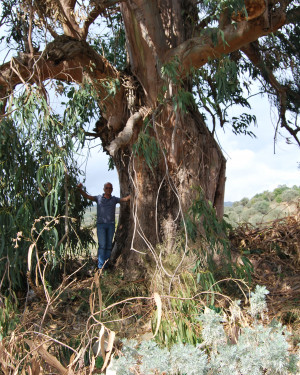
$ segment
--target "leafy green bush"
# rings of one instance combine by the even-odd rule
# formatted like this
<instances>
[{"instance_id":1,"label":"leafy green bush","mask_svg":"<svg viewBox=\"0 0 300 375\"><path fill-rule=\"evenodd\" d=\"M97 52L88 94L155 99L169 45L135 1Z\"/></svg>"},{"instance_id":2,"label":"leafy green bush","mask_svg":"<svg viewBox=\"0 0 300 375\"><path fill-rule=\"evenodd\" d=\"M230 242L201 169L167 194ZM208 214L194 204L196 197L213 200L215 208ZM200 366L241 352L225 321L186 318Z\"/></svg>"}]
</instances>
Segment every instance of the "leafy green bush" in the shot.
<instances>
[{"instance_id":1,"label":"leafy green bush","mask_svg":"<svg viewBox=\"0 0 300 375\"><path fill-rule=\"evenodd\" d=\"M195 318L195 324L200 324L202 328L201 337L201 343L194 346L190 344L176 343L168 350L153 341L138 343L134 340L124 341L122 351L118 357L112 360L110 368L117 375L132 375L138 373L149 374L185 375L266 375L285 375L298 373L297 363L299 355L289 353L289 345L287 339L290 333L281 324L273 321L269 324L264 325L260 319L267 310L265 297L268 292L265 287L257 286L250 296L250 307L242 312L239 301L233 301L229 314L220 314L213 310L207 308ZM235 343L230 338L224 327L225 322L227 326L234 324L240 327L240 331ZM251 325L243 323L242 314L250 314L253 319Z\"/></svg>"},{"instance_id":2,"label":"leafy green bush","mask_svg":"<svg viewBox=\"0 0 300 375\"><path fill-rule=\"evenodd\" d=\"M267 191L255 195L252 199L244 198L239 201L234 202L231 207L224 207L225 219L232 227L236 227L240 222L246 222L255 226L259 224L281 218L290 214L290 212L279 207L278 207L281 202L288 202L286 203L296 202L300 197L300 187L296 186L296 185L289 189L286 185L279 185L273 192Z\"/></svg>"},{"instance_id":3,"label":"leafy green bush","mask_svg":"<svg viewBox=\"0 0 300 375\"><path fill-rule=\"evenodd\" d=\"M284 202L290 202L299 197L299 191L295 189L289 189L284 191L283 191L280 196L281 200Z\"/></svg>"},{"instance_id":4,"label":"leafy green bush","mask_svg":"<svg viewBox=\"0 0 300 375\"><path fill-rule=\"evenodd\" d=\"M4 289L8 286L13 290L26 287L25 277L27 269L27 256L30 246L34 244L37 251L37 258L43 258L41 253L46 252L51 255L51 263L60 261L64 256L67 248L70 254L83 250L86 244L93 241L92 236L87 231L81 232L80 225L84 209L89 204L76 193L76 188L79 170L76 164L76 153L83 146L84 138L83 123L87 118L89 111L88 101L93 101L91 94L87 95L85 89L77 90L72 86L67 95L73 98L66 109L63 119L49 109L45 97L35 88L31 86L30 91L21 92L18 97L12 98L12 110L10 115L2 119L1 123L0 144L0 158L2 173L1 177L0 202L0 266L1 281ZM75 101L78 107L76 112L73 107Z\"/></svg>"},{"instance_id":5,"label":"leafy green bush","mask_svg":"<svg viewBox=\"0 0 300 375\"><path fill-rule=\"evenodd\" d=\"M254 209L258 211L258 212L262 214L266 214L268 211L270 207L270 204L267 202L263 200L261 201L257 201L253 206Z\"/></svg>"}]
</instances>

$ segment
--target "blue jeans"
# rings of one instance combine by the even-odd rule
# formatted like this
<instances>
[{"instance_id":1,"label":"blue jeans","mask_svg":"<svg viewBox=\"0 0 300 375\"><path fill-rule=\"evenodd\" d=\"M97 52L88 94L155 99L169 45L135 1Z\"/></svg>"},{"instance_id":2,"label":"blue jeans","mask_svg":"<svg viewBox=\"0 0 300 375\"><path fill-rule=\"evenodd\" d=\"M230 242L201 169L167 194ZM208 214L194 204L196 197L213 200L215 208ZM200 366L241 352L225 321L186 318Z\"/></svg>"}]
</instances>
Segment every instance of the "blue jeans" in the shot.
<instances>
[{"instance_id":1,"label":"blue jeans","mask_svg":"<svg viewBox=\"0 0 300 375\"><path fill-rule=\"evenodd\" d=\"M98 250L98 269L102 268L105 261L109 259L111 254L112 248L112 243L115 230L115 224L113 223L107 223L99 224L98 222L97 226L97 230L98 242L99 245Z\"/></svg>"}]
</instances>

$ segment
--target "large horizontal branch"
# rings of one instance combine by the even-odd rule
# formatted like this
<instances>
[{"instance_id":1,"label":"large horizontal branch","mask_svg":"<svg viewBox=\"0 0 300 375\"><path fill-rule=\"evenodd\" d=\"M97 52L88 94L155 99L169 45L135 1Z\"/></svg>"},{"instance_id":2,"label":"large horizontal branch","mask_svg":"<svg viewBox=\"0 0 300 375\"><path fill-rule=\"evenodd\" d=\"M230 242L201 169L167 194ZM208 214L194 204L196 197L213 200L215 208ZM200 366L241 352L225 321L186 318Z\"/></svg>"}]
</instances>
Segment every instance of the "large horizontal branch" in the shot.
<instances>
[{"instance_id":1,"label":"large horizontal branch","mask_svg":"<svg viewBox=\"0 0 300 375\"><path fill-rule=\"evenodd\" d=\"M107 60L98 54L84 41L79 41L70 37L64 36L60 36L52 42L48 44L43 53L36 53L33 57L29 54L22 53L18 57L12 58L10 62L3 64L0 68L0 83L2 92L6 88L8 92L13 89L18 83L32 83L49 79L55 79L74 82L81 83L83 79L83 73L88 71L88 67L92 68L93 72L90 70L89 74L94 76L95 79L101 79L109 77L114 78L118 78L118 73L110 64Z\"/></svg>"},{"instance_id":2,"label":"large horizontal branch","mask_svg":"<svg viewBox=\"0 0 300 375\"><path fill-rule=\"evenodd\" d=\"M22 54L0 67L0 99L5 97L11 93L18 84L27 84L40 83L46 80L51 79L80 83L86 78L90 81L97 90L99 97L99 103L106 110L103 116L110 119L109 126L116 130L120 129L122 120L123 106L122 102L124 92L121 85L115 96L110 96L102 83L106 80L113 80L119 78L119 73L107 60L97 53L84 41L79 41L73 38L65 36L61 36L48 44L43 54L35 54L33 57L29 54Z\"/></svg>"},{"instance_id":3,"label":"large horizontal branch","mask_svg":"<svg viewBox=\"0 0 300 375\"><path fill-rule=\"evenodd\" d=\"M188 40L171 50L167 51L163 62L166 63L171 62L174 58L178 57L180 62L181 62L182 74L188 73L191 68L199 68L206 64L211 59L219 58L223 55L233 52L250 43L277 30L286 23L286 16L284 12L278 12L278 14L272 16L271 28L266 29L265 24L265 18L262 16L256 19L249 21L243 21L228 25L223 30L217 29L206 29L201 36L192 38ZM213 42L212 34L214 33L218 35L217 42Z\"/></svg>"}]
</instances>

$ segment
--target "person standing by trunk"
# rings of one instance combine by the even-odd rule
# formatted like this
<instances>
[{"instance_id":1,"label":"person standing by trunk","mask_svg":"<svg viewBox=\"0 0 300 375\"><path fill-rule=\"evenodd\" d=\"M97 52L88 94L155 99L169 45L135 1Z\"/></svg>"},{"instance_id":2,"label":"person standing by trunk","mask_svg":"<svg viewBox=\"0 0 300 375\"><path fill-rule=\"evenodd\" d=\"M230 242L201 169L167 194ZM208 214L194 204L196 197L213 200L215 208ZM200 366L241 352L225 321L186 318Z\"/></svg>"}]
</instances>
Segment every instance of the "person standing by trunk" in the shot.
<instances>
[{"instance_id":1,"label":"person standing by trunk","mask_svg":"<svg viewBox=\"0 0 300 375\"><path fill-rule=\"evenodd\" d=\"M115 230L115 212L116 204L124 202L128 202L130 199L130 195L120 198L113 196L112 195L113 188L112 183L108 182L104 184L104 193L100 195L96 196L92 196L86 193L83 189L82 183L79 183L77 187L80 194L85 198L97 202L97 226L98 248L98 269L102 269L106 261L110 258L112 249L112 243Z\"/></svg>"}]
</instances>

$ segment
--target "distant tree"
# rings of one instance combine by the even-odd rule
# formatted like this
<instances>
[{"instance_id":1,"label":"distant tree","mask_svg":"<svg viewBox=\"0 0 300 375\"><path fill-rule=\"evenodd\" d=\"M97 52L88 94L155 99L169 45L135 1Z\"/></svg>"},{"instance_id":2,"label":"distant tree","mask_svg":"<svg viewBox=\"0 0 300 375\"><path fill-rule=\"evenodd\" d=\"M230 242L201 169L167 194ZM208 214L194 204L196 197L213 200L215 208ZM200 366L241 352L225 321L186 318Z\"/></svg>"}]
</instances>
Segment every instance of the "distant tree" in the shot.
<instances>
[{"instance_id":1,"label":"distant tree","mask_svg":"<svg viewBox=\"0 0 300 375\"><path fill-rule=\"evenodd\" d=\"M274 189L273 193L275 198L273 199L278 203L282 202L281 196L282 192L285 192L283 191L290 189L285 185L280 185L275 189Z\"/></svg>"},{"instance_id":2,"label":"distant tree","mask_svg":"<svg viewBox=\"0 0 300 375\"><path fill-rule=\"evenodd\" d=\"M290 202L296 199L296 198L300 198L300 194L298 190L294 189L287 189L280 194L280 198L282 202Z\"/></svg>"},{"instance_id":3,"label":"distant tree","mask_svg":"<svg viewBox=\"0 0 300 375\"><path fill-rule=\"evenodd\" d=\"M268 191L264 191L261 195L261 198L265 200L265 201L272 202L270 201L274 200L274 193Z\"/></svg>"},{"instance_id":4,"label":"distant tree","mask_svg":"<svg viewBox=\"0 0 300 375\"><path fill-rule=\"evenodd\" d=\"M249 198L245 198L247 197L244 198L240 200L240 204L243 206L246 206L249 202Z\"/></svg>"},{"instance_id":5,"label":"distant tree","mask_svg":"<svg viewBox=\"0 0 300 375\"><path fill-rule=\"evenodd\" d=\"M263 201L257 201L253 206L253 208L259 212L259 213L266 214L268 212L270 205L268 202L261 200Z\"/></svg>"}]
</instances>

